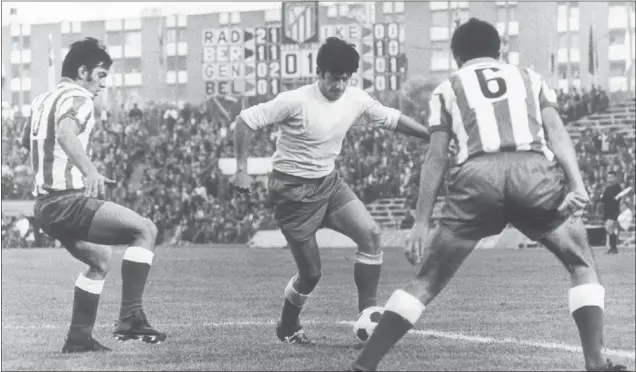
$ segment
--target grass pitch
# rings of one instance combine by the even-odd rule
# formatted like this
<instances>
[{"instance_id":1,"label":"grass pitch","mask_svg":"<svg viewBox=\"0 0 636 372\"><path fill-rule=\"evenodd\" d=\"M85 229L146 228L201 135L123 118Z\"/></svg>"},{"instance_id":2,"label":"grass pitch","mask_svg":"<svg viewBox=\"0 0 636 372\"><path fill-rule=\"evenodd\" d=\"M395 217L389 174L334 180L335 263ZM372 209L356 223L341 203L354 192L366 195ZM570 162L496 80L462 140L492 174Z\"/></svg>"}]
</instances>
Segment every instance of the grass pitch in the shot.
<instances>
[{"instance_id":1,"label":"grass pitch","mask_svg":"<svg viewBox=\"0 0 636 372\"><path fill-rule=\"evenodd\" d=\"M323 278L302 315L307 331L319 344L316 348L308 349L281 344L275 336L275 322L279 316L283 289L296 268L288 250L258 250L237 246L207 246L203 247L158 248L144 299L150 323L169 334L165 343L150 346L132 341L120 344L109 336L119 308L121 279L120 268L122 249L118 249L101 298L95 337L116 351L105 354L64 355L60 353L70 318L74 281L83 267L62 249L2 250L2 370L343 370L357 357L351 324L357 312L357 296L353 278L353 250L323 249ZM383 370L584 370L577 330L567 308L568 276L556 259L543 249L513 250L475 250L443 293L427 308L416 329L400 341L379 367ZM635 329L635 258L633 249L610 257L597 250L599 268L606 290L606 318L605 341L610 359L634 369ZM392 292L411 279L416 270L405 261L401 250L386 250L379 295L380 304L384 304Z\"/></svg>"}]
</instances>

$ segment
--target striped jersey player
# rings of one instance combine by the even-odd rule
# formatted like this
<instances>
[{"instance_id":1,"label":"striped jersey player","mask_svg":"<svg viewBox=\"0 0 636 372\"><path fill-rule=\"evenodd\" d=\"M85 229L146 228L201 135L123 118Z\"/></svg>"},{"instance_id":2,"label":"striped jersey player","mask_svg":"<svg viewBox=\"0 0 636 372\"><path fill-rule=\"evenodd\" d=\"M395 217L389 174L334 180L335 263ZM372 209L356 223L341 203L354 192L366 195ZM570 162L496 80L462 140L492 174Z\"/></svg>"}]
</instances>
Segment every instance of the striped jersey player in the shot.
<instances>
[{"instance_id":1,"label":"striped jersey player","mask_svg":"<svg viewBox=\"0 0 636 372\"><path fill-rule=\"evenodd\" d=\"M457 145L456 165L460 165L469 159L482 154L506 151L530 151L543 154L548 160L553 160L554 155L547 145L541 117L541 109L548 107L556 107L557 103L555 94L537 73L530 69L508 64L489 58L483 58L469 61L456 73L439 85L432 95L430 106L430 131L444 130L452 133Z\"/></svg>"},{"instance_id":2,"label":"striped jersey player","mask_svg":"<svg viewBox=\"0 0 636 372\"><path fill-rule=\"evenodd\" d=\"M501 41L494 25L473 18L456 29L451 40L452 53L460 69L436 88L431 96L429 126L431 142L423 168L414 226L405 245L406 258L414 265L425 259L417 277L389 298L382 318L351 370L369 371L376 369L380 361L397 341L402 338L420 317L428 304L440 293L481 239L501 232L510 223L531 239L541 243L559 258L571 276L571 286L568 296L569 308L579 330L587 370L624 370L625 366L615 365L603 357L603 315L605 290L599 281L583 221L570 215L583 209L589 200L578 165L573 145L557 111L555 94L536 72L499 61ZM433 205L448 171L448 189L437 228L429 234ZM449 169L449 145L451 140L456 140L455 166Z\"/></svg>"},{"instance_id":3,"label":"striped jersey player","mask_svg":"<svg viewBox=\"0 0 636 372\"><path fill-rule=\"evenodd\" d=\"M118 204L103 200L105 184L113 182L100 174L91 161L90 152L91 136L95 127L94 98L103 88L112 60L102 45L96 39L86 38L71 45L62 65L62 78L54 89L35 98L31 106L31 115L23 133L22 144L31 150L31 161L34 175L34 217L44 232L56 239L76 258L89 266L76 280L71 321L67 337L62 350L63 354L112 350L93 339L93 333L100 296L110 263L112 245L127 245L122 262L122 299L118 321L112 336L120 340L138 339L148 343L159 343L167 337L149 324L142 305L142 296L154 255L157 229L153 222Z\"/></svg>"},{"instance_id":4,"label":"striped jersey player","mask_svg":"<svg viewBox=\"0 0 636 372\"><path fill-rule=\"evenodd\" d=\"M31 162L35 177L34 188L33 192L34 196L45 195L52 191L77 190L83 189L85 185L81 171L69 161L69 157L56 138L57 123L64 118L69 118L76 122L79 130L77 136L82 148L90 155L91 136L95 124L93 94L84 88L76 84L70 78L62 78L53 91L42 94L35 98L32 104L30 143L31 151Z\"/></svg>"}]
</instances>

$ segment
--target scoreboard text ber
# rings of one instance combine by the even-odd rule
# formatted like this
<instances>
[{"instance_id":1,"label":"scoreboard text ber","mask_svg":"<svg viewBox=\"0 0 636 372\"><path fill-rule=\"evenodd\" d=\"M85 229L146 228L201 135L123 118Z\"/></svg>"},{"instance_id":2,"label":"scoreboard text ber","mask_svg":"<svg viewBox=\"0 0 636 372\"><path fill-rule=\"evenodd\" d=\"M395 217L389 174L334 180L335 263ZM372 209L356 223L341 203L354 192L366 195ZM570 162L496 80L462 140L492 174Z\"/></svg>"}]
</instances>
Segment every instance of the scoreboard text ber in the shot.
<instances>
[{"instance_id":1,"label":"scoreboard text ber","mask_svg":"<svg viewBox=\"0 0 636 372\"><path fill-rule=\"evenodd\" d=\"M289 45L282 44L280 27L247 28L235 27L203 30L203 58L202 73L205 84L206 95L264 96L275 95L282 91L290 89L314 80L316 76L316 60L320 43ZM404 35L403 25L396 23L381 23L372 25L346 24L320 26L320 40L335 36L354 44L361 57L359 71L351 78L351 84L369 91L394 91L400 89L401 81L406 72L405 54L403 49Z\"/></svg>"}]
</instances>

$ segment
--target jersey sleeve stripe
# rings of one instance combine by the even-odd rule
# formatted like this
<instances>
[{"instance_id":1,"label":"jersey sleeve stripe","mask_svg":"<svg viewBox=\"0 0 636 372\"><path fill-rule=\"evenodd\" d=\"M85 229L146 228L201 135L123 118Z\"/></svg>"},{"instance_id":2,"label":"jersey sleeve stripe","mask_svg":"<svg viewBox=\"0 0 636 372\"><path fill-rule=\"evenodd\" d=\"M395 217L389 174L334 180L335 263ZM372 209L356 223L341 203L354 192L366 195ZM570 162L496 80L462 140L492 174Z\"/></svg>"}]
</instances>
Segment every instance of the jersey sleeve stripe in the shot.
<instances>
[{"instance_id":1,"label":"jersey sleeve stripe","mask_svg":"<svg viewBox=\"0 0 636 372\"><path fill-rule=\"evenodd\" d=\"M463 119L463 123L464 129L467 135L466 145L467 151L467 156L481 152L483 148L481 137L476 115L469 105L467 96L459 74L455 74L450 78L451 88L455 94L458 110L459 108L459 113ZM498 132L493 134L498 135Z\"/></svg>"},{"instance_id":2,"label":"jersey sleeve stripe","mask_svg":"<svg viewBox=\"0 0 636 372\"><path fill-rule=\"evenodd\" d=\"M446 101L443 94L442 93L434 95L433 100L436 101L435 105L438 106L439 114L438 113L439 120L439 124L430 127L429 134L438 131L443 131L448 133L452 135L452 119L450 114L446 108Z\"/></svg>"}]
</instances>

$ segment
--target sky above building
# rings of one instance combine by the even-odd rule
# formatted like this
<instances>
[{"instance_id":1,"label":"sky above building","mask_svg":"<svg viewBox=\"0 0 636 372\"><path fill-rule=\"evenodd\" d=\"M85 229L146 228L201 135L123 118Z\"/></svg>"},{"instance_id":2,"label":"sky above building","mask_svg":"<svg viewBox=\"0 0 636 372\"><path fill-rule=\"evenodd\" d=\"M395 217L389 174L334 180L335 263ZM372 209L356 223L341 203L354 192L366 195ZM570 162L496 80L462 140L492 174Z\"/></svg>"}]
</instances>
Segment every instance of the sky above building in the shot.
<instances>
[{"instance_id":1,"label":"sky above building","mask_svg":"<svg viewBox=\"0 0 636 372\"><path fill-rule=\"evenodd\" d=\"M2 23L7 24L11 22L10 12L12 8L17 9L17 21L25 24L52 23L64 21L75 21L98 20L121 18L135 18L147 15L196 14L236 11L275 9L280 9L280 2L216 2L212 1L202 2L20 2L2 1Z\"/></svg>"}]
</instances>

